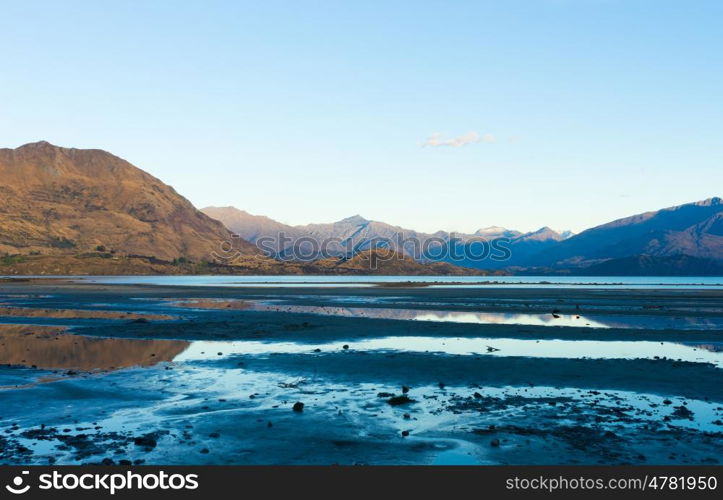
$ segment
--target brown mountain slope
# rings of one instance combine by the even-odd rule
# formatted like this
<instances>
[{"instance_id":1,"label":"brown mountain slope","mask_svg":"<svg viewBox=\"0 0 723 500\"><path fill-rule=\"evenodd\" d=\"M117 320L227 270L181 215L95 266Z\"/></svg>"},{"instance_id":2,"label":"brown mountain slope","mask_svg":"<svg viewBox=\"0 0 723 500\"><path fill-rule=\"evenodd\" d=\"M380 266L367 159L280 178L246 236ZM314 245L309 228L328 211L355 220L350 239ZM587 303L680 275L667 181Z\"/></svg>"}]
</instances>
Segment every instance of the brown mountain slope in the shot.
<instances>
[{"instance_id":1,"label":"brown mountain slope","mask_svg":"<svg viewBox=\"0 0 723 500\"><path fill-rule=\"evenodd\" d=\"M197 211L191 203L161 181L124 160L102 150L84 150L58 147L45 142L25 144L17 149L0 149L0 253L17 254L69 255L92 251L100 247L121 255L139 255L168 260L184 257L198 260L209 259L229 237L229 232L222 224ZM258 252L253 245L238 240L233 243L244 255Z\"/></svg>"}]
</instances>

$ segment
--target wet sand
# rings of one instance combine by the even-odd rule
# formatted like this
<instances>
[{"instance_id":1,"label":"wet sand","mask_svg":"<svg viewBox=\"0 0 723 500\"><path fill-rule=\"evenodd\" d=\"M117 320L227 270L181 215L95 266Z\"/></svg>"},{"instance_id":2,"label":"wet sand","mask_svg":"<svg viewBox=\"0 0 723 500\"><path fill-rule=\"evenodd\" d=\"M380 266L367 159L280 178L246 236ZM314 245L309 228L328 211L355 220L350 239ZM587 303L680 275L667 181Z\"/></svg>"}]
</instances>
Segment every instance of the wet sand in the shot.
<instances>
[{"instance_id":1,"label":"wet sand","mask_svg":"<svg viewBox=\"0 0 723 500\"><path fill-rule=\"evenodd\" d=\"M88 284L46 280L0 282L0 322L14 326L0 326L0 464L93 463L234 464L596 464L646 463L665 464L721 463L723 457L723 334L718 326L723 318L722 290L571 289L386 287L223 288ZM24 316L13 313L22 308L36 312ZM293 411L296 402L304 402L303 411Z\"/></svg>"}]
</instances>

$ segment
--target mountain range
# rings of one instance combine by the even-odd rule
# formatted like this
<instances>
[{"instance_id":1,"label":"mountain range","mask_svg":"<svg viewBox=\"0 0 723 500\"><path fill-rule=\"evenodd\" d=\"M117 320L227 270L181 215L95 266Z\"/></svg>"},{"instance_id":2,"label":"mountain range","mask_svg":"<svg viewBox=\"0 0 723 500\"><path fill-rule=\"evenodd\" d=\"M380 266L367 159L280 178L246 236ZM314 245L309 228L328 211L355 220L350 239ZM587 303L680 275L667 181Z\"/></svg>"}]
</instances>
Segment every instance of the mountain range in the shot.
<instances>
[{"instance_id":1,"label":"mountain range","mask_svg":"<svg viewBox=\"0 0 723 500\"><path fill-rule=\"evenodd\" d=\"M0 274L149 274L160 273L333 274L476 274L497 273L623 275L723 275L723 201L718 197L623 218L575 234L555 231L547 227L526 233L492 225L470 234L444 232L425 233L355 216L333 223L292 226L231 207L208 207L200 211L168 185L126 161L105 151L58 147L43 141L0 151ZM369 269L368 260L380 260L377 268Z\"/></svg>"},{"instance_id":2,"label":"mountain range","mask_svg":"<svg viewBox=\"0 0 723 500\"><path fill-rule=\"evenodd\" d=\"M723 200L717 196L706 200L644 213L613 221L587 230L542 252L536 256L536 262L541 265L564 266L568 264L577 265L594 262L603 259L616 259L639 255L646 255L654 257L670 257L682 255L703 259L723 260Z\"/></svg>"},{"instance_id":3,"label":"mountain range","mask_svg":"<svg viewBox=\"0 0 723 500\"><path fill-rule=\"evenodd\" d=\"M265 216L257 216L233 207L207 207L202 209L203 213L224 223L232 232L264 249L266 253L280 259L313 259L331 256L340 257L351 255L359 251L382 247L403 253L421 262L446 262L466 267L482 269L496 269L516 265L525 265L530 256L572 236L570 231L561 233L546 227L527 233L495 226L480 229L472 234L444 232L425 233L377 221L372 221L357 215L332 223L294 226L284 224ZM490 243L496 241L509 248L509 258L497 261L494 257L502 257L502 251L482 245L482 242ZM474 258L483 256L487 251L489 258Z\"/></svg>"},{"instance_id":4,"label":"mountain range","mask_svg":"<svg viewBox=\"0 0 723 500\"><path fill-rule=\"evenodd\" d=\"M718 196L706 200L644 213L613 221L576 234L555 231L546 226L529 234L496 226L481 229L472 234L449 233L442 231L430 234L366 219L358 215L334 223L299 226L285 225L267 217L253 215L233 207L208 207L201 210L209 216L223 222L229 229L251 242L264 247L266 252L276 257L287 258L294 254L311 255L314 249L318 252L322 241L332 240L337 242L326 247L329 253L340 256L352 250L373 248L378 243L413 257L421 262L441 261L476 269L505 269L511 272L626 275L643 274L723 274L723 201ZM480 259L479 240L485 240L495 246L495 242L509 251L508 258L494 260L494 249L487 258ZM433 249L426 254L418 252L419 245ZM295 241L304 241L300 250L293 247ZM464 246L473 249L465 257ZM279 235L288 238L282 242Z\"/></svg>"}]
</instances>

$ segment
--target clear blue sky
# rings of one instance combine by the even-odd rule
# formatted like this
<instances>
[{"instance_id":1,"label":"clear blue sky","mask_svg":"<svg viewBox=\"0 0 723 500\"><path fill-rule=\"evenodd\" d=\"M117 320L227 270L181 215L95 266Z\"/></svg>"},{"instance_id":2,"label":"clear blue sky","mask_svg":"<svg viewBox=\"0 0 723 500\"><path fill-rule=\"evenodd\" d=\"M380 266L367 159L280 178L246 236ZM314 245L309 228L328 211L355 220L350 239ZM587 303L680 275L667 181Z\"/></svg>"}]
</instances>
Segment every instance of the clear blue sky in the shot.
<instances>
[{"instance_id":1,"label":"clear blue sky","mask_svg":"<svg viewBox=\"0 0 723 500\"><path fill-rule=\"evenodd\" d=\"M0 0L0 148L43 139L62 146L102 148L115 153L169 183L198 206L231 205L289 223L327 222L355 214L425 231L446 230L471 231L494 224L530 231L544 225L578 230L619 217L723 194L723 3L719 1L646 0L344 1L14 1Z\"/></svg>"}]
</instances>

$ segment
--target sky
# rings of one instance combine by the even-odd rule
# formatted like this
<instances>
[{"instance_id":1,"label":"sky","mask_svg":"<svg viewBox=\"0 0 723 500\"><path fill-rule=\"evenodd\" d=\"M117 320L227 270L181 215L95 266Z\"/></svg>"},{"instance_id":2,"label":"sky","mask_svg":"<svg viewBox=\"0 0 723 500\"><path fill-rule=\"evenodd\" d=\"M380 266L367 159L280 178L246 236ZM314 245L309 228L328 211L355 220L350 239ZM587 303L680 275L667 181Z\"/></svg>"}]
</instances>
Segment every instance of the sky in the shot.
<instances>
[{"instance_id":1,"label":"sky","mask_svg":"<svg viewBox=\"0 0 723 500\"><path fill-rule=\"evenodd\" d=\"M291 224L335 221L355 214L422 231L441 230L471 232L492 224L525 231L547 226L577 231L628 215L723 195L723 2L654 0L342 1L123 1L0 1L0 147L13 147L43 139L60 146L105 149L162 179L199 207L230 205Z\"/></svg>"}]
</instances>

